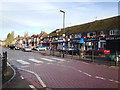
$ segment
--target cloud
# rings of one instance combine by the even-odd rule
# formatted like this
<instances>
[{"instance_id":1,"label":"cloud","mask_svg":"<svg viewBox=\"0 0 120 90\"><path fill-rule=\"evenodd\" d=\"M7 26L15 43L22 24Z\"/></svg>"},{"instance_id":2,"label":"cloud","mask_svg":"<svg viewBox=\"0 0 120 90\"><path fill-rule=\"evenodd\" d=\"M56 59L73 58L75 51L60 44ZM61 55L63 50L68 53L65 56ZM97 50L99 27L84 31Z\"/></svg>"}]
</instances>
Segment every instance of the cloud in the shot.
<instances>
[{"instance_id":1,"label":"cloud","mask_svg":"<svg viewBox=\"0 0 120 90\"><path fill-rule=\"evenodd\" d=\"M20 0L17 2L17 0L14 0L14 2L7 2L7 1L2 3L2 8L0 11L1 12L0 17L4 22L1 24L5 24L3 26L3 30L5 34L2 36L4 36L9 32L14 29L16 33L14 34L22 34L27 31L31 33L38 33L42 30L44 30L48 33L49 33L54 30L60 28L62 28L63 21L62 20L63 15L59 10L61 9L65 11L66 13L66 20L65 25L66 27L76 25L83 23L89 22L95 20L95 17L98 17L98 19L110 17L114 15L117 15L117 3L108 3L90 2L36 2L36 0L33 1L35 2L22 2L22 0ZM12 0L8 0L10 1ZM88 0L90 1L92 0ZM20 1L20 4L19 2Z\"/></svg>"},{"instance_id":2,"label":"cloud","mask_svg":"<svg viewBox=\"0 0 120 90\"><path fill-rule=\"evenodd\" d=\"M0 0L3 2L119 2L119 0Z\"/></svg>"}]
</instances>

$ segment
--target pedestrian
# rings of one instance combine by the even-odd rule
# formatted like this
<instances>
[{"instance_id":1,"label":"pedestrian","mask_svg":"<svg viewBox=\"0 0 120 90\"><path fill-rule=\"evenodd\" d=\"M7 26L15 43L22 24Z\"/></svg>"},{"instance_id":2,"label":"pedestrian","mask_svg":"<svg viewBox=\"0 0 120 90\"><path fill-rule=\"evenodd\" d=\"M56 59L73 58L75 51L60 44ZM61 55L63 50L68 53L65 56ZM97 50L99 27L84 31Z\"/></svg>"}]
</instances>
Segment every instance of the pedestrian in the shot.
<instances>
[{"instance_id":1,"label":"pedestrian","mask_svg":"<svg viewBox=\"0 0 120 90\"><path fill-rule=\"evenodd\" d=\"M81 52L81 58L84 58L84 48L82 46L80 50Z\"/></svg>"}]
</instances>

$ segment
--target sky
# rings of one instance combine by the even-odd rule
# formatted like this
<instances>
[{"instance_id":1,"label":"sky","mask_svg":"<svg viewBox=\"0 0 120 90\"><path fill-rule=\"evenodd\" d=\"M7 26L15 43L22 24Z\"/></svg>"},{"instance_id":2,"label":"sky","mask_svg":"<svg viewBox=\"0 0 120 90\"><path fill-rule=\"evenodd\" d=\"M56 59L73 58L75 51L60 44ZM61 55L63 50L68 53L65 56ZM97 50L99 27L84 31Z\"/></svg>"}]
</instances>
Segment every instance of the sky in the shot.
<instances>
[{"instance_id":1,"label":"sky","mask_svg":"<svg viewBox=\"0 0 120 90\"><path fill-rule=\"evenodd\" d=\"M118 15L118 0L106 0L102 1L96 0L83 0L85 1L79 0L59 0L61 1L55 0L51 0L47 1L43 0L1 0L0 5L0 39L3 40L7 37L7 34L13 31L14 31L15 35L15 37L19 35L24 37L24 33L27 32L30 36L34 34L38 34L42 31L44 31L49 34L51 32L57 29L59 29L63 27L63 13L59 11L64 9L65 13L65 27L69 27L71 26L78 25L90 22L97 20L99 20L116 16Z\"/></svg>"}]
</instances>

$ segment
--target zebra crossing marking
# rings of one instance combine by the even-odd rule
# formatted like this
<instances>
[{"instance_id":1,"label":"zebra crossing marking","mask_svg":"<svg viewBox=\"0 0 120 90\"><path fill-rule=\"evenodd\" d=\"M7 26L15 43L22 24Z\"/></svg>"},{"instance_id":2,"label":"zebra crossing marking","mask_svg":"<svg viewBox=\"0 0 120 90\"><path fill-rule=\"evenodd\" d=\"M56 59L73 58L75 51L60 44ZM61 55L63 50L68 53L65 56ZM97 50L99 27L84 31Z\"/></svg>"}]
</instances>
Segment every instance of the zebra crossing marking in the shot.
<instances>
[{"instance_id":1,"label":"zebra crossing marking","mask_svg":"<svg viewBox=\"0 0 120 90\"><path fill-rule=\"evenodd\" d=\"M30 64L30 63L23 60L15 60L21 64L26 65L26 64Z\"/></svg>"},{"instance_id":2,"label":"zebra crossing marking","mask_svg":"<svg viewBox=\"0 0 120 90\"><path fill-rule=\"evenodd\" d=\"M52 62L55 61L50 59L44 58L40 58L43 60Z\"/></svg>"},{"instance_id":3,"label":"zebra crossing marking","mask_svg":"<svg viewBox=\"0 0 120 90\"><path fill-rule=\"evenodd\" d=\"M42 63L44 62L39 60L33 59L28 59L31 61L37 63Z\"/></svg>"},{"instance_id":4,"label":"zebra crossing marking","mask_svg":"<svg viewBox=\"0 0 120 90\"><path fill-rule=\"evenodd\" d=\"M58 61L65 61L65 60L57 58L51 58L54 59Z\"/></svg>"}]
</instances>

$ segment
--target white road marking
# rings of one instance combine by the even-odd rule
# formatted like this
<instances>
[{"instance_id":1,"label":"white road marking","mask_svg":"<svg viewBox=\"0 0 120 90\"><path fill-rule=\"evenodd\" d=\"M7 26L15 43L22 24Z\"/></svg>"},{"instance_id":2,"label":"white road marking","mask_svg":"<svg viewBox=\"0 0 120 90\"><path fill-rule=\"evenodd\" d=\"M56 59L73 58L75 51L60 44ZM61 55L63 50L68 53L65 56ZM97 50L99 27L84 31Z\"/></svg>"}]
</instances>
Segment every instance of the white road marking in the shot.
<instances>
[{"instance_id":1,"label":"white road marking","mask_svg":"<svg viewBox=\"0 0 120 90\"><path fill-rule=\"evenodd\" d=\"M31 63L21 60L15 60L18 62L24 65L26 64L30 64Z\"/></svg>"},{"instance_id":2,"label":"white road marking","mask_svg":"<svg viewBox=\"0 0 120 90\"><path fill-rule=\"evenodd\" d=\"M105 78L97 76L94 78L96 78L100 79L105 80Z\"/></svg>"},{"instance_id":3,"label":"white road marking","mask_svg":"<svg viewBox=\"0 0 120 90\"><path fill-rule=\"evenodd\" d=\"M49 64L53 64L51 63L46 63Z\"/></svg>"},{"instance_id":4,"label":"white road marking","mask_svg":"<svg viewBox=\"0 0 120 90\"><path fill-rule=\"evenodd\" d=\"M37 63L43 63L43 61L41 61L34 59L28 59L31 61Z\"/></svg>"},{"instance_id":5,"label":"white road marking","mask_svg":"<svg viewBox=\"0 0 120 90\"><path fill-rule=\"evenodd\" d=\"M37 90L33 85L29 85L29 87L33 89L33 90Z\"/></svg>"},{"instance_id":6,"label":"white road marking","mask_svg":"<svg viewBox=\"0 0 120 90\"><path fill-rule=\"evenodd\" d=\"M57 58L51 58L59 61L65 61L65 60Z\"/></svg>"},{"instance_id":7,"label":"white road marking","mask_svg":"<svg viewBox=\"0 0 120 90\"><path fill-rule=\"evenodd\" d=\"M77 71L81 72L83 71L79 70Z\"/></svg>"},{"instance_id":8,"label":"white road marking","mask_svg":"<svg viewBox=\"0 0 120 90\"><path fill-rule=\"evenodd\" d=\"M23 78L25 77L21 76L20 75L21 79L25 79Z\"/></svg>"},{"instance_id":9,"label":"white road marking","mask_svg":"<svg viewBox=\"0 0 120 90\"><path fill-rule=\"evenodd\" d=\"M29 67L27 66L21 66L21 67L25 68L23 67Z\"/></svg>"},{"instance_id":10,"label":"white road marking","mask_svg":"<svg viewBox=\"0 0 120 90\"><path fill-rule=\"evenodd\" d=\"M93 76L85 72L82 73L90 77L91 77Z\"/></svg>"},{"instance_id":11,"label":"white road marking","mask_svg":"<svg viewBox=\"0 0 120 90\"><path fill-rule=\"evenodd\" d=\"M113 81L115 80L109 79L107 80L112 81Z\"/></svg>"},{"instance_id":12,"label":"white road marking","mask_svg":"<svg viewBox=\"0 0 120 90\"><path fill-rule=\"evenodd\" d=\"M89 63L83 62L81 63L87 64Z\"/></svg>"},{"instance_id":13,"label":"white road marking","mask_svg":"<svg viewBox=\"0 0 120 90\"><path fill-rule=\"evenodd\" d=\"M120 83L119 81L115 81L113 82Z\"/></svg>"},{"instance_id":14,"label":"white road marking","mask_svg":"<svg viewBox=\"0 0 120 90\"><path fill-rule=\"evenodd\" d=\"M17 69L19 69L30 73L34 74L40 83L43 87L47 87L46 86L42 80L37 73L36 73L32 71L20 68Z\"/></svg>"},{"instance_id":15,"label":"white road marking","mask_svg":"<svg viewBox=\"0 0 120 90\"><path fill-rule=\"evenodd\" d=\"M54 60L49 59L45 58L39 58L46 61L48 61L53 62Z\"/></svg>"}]
</instances>

